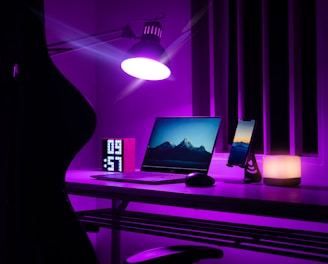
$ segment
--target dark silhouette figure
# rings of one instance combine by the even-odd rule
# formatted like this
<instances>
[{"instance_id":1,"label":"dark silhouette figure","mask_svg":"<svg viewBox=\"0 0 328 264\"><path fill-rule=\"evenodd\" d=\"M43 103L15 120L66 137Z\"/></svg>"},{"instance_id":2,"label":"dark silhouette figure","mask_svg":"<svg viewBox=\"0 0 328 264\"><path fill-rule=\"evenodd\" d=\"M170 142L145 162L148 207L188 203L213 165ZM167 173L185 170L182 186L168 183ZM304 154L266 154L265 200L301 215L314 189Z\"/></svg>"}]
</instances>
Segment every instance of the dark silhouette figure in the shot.
<instances>
[{"instance_id":1,"label":"dark silhouette figure","mask_svg":"<svg viewBox=\"0 0 328 264\"><path fill-rule=\"evenodd\" d=\"M90 138L95 128L96 122L95 113L89 104L76 88L68 82L52 63L47 51L44 22L44 11L43 0L11 0L3 3L1 10L0 23L1 38L0 47L0 158L0 220L0 239L1 245L0 264L20 264L24 263L43 264L87 264L99 263L86 233L75 214L65 190L65 172L74 157Z\"/></svg>"}]
</instances>

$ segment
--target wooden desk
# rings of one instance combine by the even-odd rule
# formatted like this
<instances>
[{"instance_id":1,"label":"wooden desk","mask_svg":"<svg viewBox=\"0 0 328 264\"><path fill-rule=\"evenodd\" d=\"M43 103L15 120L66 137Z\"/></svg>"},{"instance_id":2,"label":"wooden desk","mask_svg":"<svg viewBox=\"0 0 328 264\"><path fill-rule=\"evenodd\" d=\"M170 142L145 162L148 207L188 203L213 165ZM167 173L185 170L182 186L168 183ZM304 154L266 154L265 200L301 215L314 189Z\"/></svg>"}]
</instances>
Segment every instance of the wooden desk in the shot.
<instances>
[{"instance_id":1,"label":"wooden desk","mask_svg":"<svg viewBox=\"0 0 328 264\"><path fill-rule=\"evenodd\" d=\"M182 217L166 216L149 213L127 211L128 202L137 202L225 212L299 220L328 223L328 188L324 187L302 186L294 188L274 187L258 184L251 185L216 182L215 186L207 188L191 188L181 184L152 185L102 181L91 179L90 175L105 173L100 171L67 171L66 184L68 193L78 195L101 198L106 198L112 200L112 208L77 212L83 224L90 223L98 226L149 234L172 237L200 242L220 246L225 246L305 259L314 260L320 262L328 262L328 232L317 232L252 225L239 224ZM119 256L112 256L113 263L120 263ZM117 232L112 239L119 239ZM120 243L111 243L115 245ZM151 228L147 227L152 224Z\"/></svg>"}]
</instances>

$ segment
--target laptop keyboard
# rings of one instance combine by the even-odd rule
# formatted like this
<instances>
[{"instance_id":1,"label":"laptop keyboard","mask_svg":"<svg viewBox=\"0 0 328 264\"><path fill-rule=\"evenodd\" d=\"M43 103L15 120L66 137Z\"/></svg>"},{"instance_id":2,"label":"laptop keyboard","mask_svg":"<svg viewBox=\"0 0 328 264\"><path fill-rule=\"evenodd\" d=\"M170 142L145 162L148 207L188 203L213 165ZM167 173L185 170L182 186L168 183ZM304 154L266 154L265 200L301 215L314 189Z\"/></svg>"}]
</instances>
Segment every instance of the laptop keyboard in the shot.
<instances>
[{"instance_id":1,"label":"laptop keyboard","mask_svg":"<svg viewBox=\"0 0 328 264\"><path fill-rule=\"evenodd\" d=\"M102 180L130 182L150 183L154 182L154 183L158 182L160 183L161 181L166 182L177 180L179 180L179 182L183 182L186 176L185 174L168 173L158 172L139 171L137 172L127 172L113 173L101 175L95 175L91 177Z\"/></svg>"}]
</instances>

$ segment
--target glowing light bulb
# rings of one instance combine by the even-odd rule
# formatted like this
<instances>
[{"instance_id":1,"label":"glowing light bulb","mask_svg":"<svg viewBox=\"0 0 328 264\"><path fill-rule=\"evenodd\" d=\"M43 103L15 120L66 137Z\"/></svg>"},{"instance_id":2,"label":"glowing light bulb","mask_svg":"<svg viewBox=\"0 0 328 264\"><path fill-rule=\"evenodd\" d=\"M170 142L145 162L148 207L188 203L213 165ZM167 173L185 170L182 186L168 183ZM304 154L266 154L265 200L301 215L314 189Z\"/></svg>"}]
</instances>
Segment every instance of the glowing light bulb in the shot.
<instances>
[{"instance_id":1,"label":"glowing light bulb","mask_svg":"<svg viewBox=\"0 0 328 264\"><path fill-rule=\"evenodd\" d=\"M121 63L121 66L122 70L133 77L145 80L162 80L168 78L171 74L171 72L169 68L164 64L155 60L147 58L141 57L137 57L135 58L129 58L125 60Z\"/></svg>"}]
</instances>

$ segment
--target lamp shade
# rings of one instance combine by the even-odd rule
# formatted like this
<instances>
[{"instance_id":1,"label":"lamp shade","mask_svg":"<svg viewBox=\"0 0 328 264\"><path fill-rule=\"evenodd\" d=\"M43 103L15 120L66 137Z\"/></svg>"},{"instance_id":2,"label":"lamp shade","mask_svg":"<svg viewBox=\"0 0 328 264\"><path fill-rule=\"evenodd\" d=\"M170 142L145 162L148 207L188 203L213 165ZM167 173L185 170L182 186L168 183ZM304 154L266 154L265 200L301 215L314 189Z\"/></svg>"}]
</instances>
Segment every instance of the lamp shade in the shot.
<instances>
[{"instance_id":1,"label":"lamp shade","mask_svg":"<svg viewBox=\"0 0 328 264\"><path fill-rule=\"evenodd\" d=\"M278 155L276 156L268 156L263 158L263 180L266 185L287 186L295 186L301 183L301 160L299 156Z\"/></svg>"},{"instance_id":2,"label":"lamp shade","mask_svg":"<svg viewBox=\"0 0 328 264\"><path fill-rule=\"evenodd\" d=\"M132 76L140 79L149 80L162 80L167 78L171 75L170 64L169 58L164 48L160 44L160 40L162 32L162 26L158 21L146 22L144 29L143 34L140 41L131 48L130 49L121 64L121 67L123 71Z\"/></svg>"}]
</instances>

